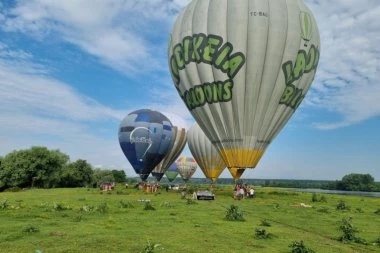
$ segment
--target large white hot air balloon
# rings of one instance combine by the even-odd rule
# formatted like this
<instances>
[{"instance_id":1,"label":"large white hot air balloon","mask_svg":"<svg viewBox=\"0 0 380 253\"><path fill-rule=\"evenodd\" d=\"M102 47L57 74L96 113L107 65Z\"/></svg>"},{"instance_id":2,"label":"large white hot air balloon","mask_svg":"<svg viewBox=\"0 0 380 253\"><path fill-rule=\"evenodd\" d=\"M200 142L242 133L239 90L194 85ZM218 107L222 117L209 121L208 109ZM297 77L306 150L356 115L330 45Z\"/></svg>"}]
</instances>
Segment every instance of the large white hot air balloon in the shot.
<instances>
[{"instance_id":1,"label":"large white hot air balloon","mask_svg":"<svg viewBox=\"0 0 380 253\"><path fill-rule=\"evenodd\" d=\"M214 184L220 175L226 166L223 160L214 146L207 137L197 123L188 130L187 139L188 137L188 145L191 152L194 158L203 172L206 177L210 179Z\"/></svg>"},{"instance_id":2,"label":"large white hot air balloon","mask_svg":"<svg viewBox=\"0 0 380 253\"><path fill-rule=\"evenodd\" d=\"M254 168L257 164L268 146L290 118L305 96L314 78L319 59L320 41L317 25L311 12L302 0L193 0L179 15L174 25L169 43L169 65L175 86L186 105L202 129L218 150L229 168Z\"/></svg>"},{"instance_id":3,"label":"large white hot air balloon","mask_svg":"<svg viewBox=\"0 0 380 253\"><path fill-rule=\"evenodd\" d=\"M175 126L173 128L174 133L173 144L171 149L169 152L159 164L153 169L152 174L158 181L160 181L166 171L169 167L179 156L183 150L186 144L186 131L184 128L180 128Z\"/></svg>"}]
</instances>

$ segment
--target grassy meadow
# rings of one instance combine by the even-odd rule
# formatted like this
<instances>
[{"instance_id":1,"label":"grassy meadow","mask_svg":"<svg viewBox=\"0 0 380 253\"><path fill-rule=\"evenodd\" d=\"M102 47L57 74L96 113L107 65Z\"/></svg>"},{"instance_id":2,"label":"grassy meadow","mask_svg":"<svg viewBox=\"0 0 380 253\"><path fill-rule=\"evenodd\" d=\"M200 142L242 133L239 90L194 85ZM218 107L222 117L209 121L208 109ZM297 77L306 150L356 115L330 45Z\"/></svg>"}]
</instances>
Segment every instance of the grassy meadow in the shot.
<instances>
[{"instance_id":1,"label":"grassy meadow","mask_svg":"<svg viewBox=\"0 0 380 253\"><path fill-rule=\"evenodd\" d=\"M290 244L294 241L303 241L306 246L317 252L380 252L380 199L376 198L317 194L318 200L323 196L327 201L312 202L312 193L299 193L277 188L256 188L256 197L252 199L234 200L232 196L232 186L218 186L213 189L216 195L216 201L194 201L182 199L179 192L161 190L161 192L154 194L132 189L117 188L110 193L102 193L97 189L78 188L74 189L36 189L17 192L0 192L0 252L36 252L40 253L57 252L291 252ZM342 233L339 228L344 217L352 217L352 223L357 230L356 236L364 239L366 243L348 242L344 243L338 240ZM242 213L245 221L230 221L225 219L227 210L232 205L237 206ZM269 239L262 239L255 236L257 228L265 229L266 233L273 234ZM337 205L342 199L348 208L337 211ZM143 210L150 207L144 200L149 200L154 210ZM157 246L153 250L149 250L149 243Z\"/></svg>"}]
</instances>

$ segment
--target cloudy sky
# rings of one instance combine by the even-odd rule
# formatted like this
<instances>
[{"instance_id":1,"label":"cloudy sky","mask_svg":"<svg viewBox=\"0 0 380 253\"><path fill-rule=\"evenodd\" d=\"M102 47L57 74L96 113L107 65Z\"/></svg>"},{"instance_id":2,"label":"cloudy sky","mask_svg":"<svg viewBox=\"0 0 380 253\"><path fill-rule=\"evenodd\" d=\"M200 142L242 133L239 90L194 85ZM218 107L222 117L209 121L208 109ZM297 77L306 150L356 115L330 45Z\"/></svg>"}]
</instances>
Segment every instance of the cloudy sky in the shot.
<instances>
[{"instance_id":1,"label":"cloudy sky","mask_svg":"<svg viewBox=\"0 0 380 253\"><path fill-rule=\"evenodd\" d=\"M175 124L189 127L194 121L179 97L172 83L167 65L167 39L176 15L190 0L79 0L75 1L59 0L0 0L0 157L14 150L38 145L60 150L70 155L71 160L86 159L94 166L106 168L123 168L129 176L136 176L119 147L117 133L120 121L127 113L139 108L149 108L165 112ZM320 29L322 46L320 63L314 83L302 105L268 149L257 168L246 172L245 177L256 178L339 179L349 172L370 173L380 182L380 2L376 0L305 0L315 15ZM230 177L228 172L224 172L221 177ZM191 155L187 147L183 155ZM195 176L202 177L200 170Z\"/></svg>"}]
</instances>

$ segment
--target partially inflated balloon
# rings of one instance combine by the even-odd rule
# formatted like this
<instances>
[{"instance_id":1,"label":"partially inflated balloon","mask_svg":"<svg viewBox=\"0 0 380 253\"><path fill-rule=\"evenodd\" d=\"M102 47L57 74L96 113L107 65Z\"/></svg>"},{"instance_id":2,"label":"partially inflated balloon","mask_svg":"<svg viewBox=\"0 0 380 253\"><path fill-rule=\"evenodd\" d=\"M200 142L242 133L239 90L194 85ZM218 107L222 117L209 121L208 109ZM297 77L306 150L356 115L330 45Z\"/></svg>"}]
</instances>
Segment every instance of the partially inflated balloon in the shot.
<instances>
[{"instance_id":1,"label":"partially inflated balloon","mask_svg":"<svg viewBox=\"0 0 380 253\"><path fill-rule=\"evenodd\" d=\"M177 177L178 173L177 167L175 163L173 163L168 169L165 173L166 176L170 182L175 181L173 180Z\"/></svg>"},{"instance_id":2,"label":"partially inflated balloon","mask_svg":"<svg viewBox=\"0 0 380 253\"><path fill-rule=\"evenodd\" d=\"M193 0L179 15L173 28L169 43L169 61L172 77L179 94L198 123L210 140L217 148L229 168L244 168L255 167L268 146L283 127L303 100L314 78L320 55L320 40L317 25L311 12L302 0Z\"/></svg>"},{"instance_id":3,"label":"partially inflated balloon","mask_svg":"<svg viewBox=\"0 0 380 253\"><path fill-rule=\"evenodd\" d=\"M226 166L223 160L214 146L207 137L197 123L189 129L188 134L188 144L191 152L205 176L215 183L217 179L222 172Z\"/></svg>"},{"instance_id":4,"label":"partially inflated balloon","mask_svg":"<svg viewBox=\"0 0 380 253\"><path fill-rule=\"evenodd\" d=\"M183 128L173 127L174 137L172 141L173 142L171 150L168 153L160 163L153 169L152 174L157 180L158 181L160 181L168 167L176 160L183 150L186 144L186 130Z\"/></svg>"},{"instance_id":5,"label":"partially inflated balloon","mask_svg":"<svg viewBox=\"0 0 380 253\"><path fill-rule=\"evenodd\" d=\"M141 109L133 112L127 115L120 124L119 133L119 141L122 150L137 174L144 180L148 177L153 168L158 165L171 148L173 137L174 139L172 125L169 119L159 112L145 109Z\"/></svg>"},{"instance_id":6,"label":"partially inflated balloon","mask_svg":"<svg viewBox=\"0 0 380 253\"><path fill-rule=\"evenodd\" d=\"M177 168L180 175L185 182L189 180L195 172L197 167L197 163L196 162L193 158L189 157L182 157L178 159L176 163Z\"/></svg>"}]
</instances>

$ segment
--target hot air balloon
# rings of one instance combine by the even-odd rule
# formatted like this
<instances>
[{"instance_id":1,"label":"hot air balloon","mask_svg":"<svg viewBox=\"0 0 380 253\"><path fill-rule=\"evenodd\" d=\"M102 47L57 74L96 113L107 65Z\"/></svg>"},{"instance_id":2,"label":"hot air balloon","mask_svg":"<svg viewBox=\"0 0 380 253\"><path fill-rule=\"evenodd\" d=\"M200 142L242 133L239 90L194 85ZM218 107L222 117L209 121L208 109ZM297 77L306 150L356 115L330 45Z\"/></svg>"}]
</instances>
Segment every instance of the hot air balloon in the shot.
<instances>
[{"instance_id":1,"label":"hot air balloon","mask_svg":"<svg viewBox=\"0 0 380 253\"><path fill-rule=\"evenodd\" d=\"M206 135L215 146L229 168L254 168L257 164L268 146L287 122L303 100L314 78L320 55L320 40L317 25L311 12L302 0L245 0L241 1L217 0L194 0L178 15L170 37L168 55L172 79L179 94L189 110Z\"/></svg>"},{"instance_id":2,"label":"hot air balloon","mask_svg":"<svg viewBox=\"0 0 380 253\"><path fill-rule=\"evenodd\" d=\"M223 160L214 146L203 132L199 125L195 124L189 129L188 134L188 145L191 152L194 158L203 172L206 177L210 179L214 184L217 179L222 172L226 166Z\"/></svg>"},{"instance_id":3,"label":"hot air balloon","mask_svg":"<svg viewBox=\"0 0 380 253\"><path fill-rule=\"evenodd\" d=\"M172 139L174 138L173 128L169 119L159 112L146 109L143 109L132 112L125 117L121 123L120 126L118 135L121 148L124 154L127 158L137 174L139 174L142 180L146 180L150 173L161 161L171 148Z\"/></svg>"},{"instance_id":4,"label":"hot air balloon","mask_svg":"<svg viewBox=\"0 0 380 253\"><path fill-rule=\"evenodd\" d=\"M244 168L228 168L229 171L235 181L239 180L243 174L245 170Z\"/></svg>"},{"instance_id":5,"label":"hot air balloon","mask_svg":"<svg viewBox=\"0 0 380 253\"><path fill-rule=\"evenodd\" d=\"M175 181L173 180L177 177L178 173L177 167L175 163L174 163L166 170L165 174L168 179L170 182Z\"/></svg>"},{"instance_id":6,"label":"hot air balloon","mask_svg":"<svg viewBox=\"0 0 380 253\"><path fill-rule=\"evenodd\" d=\"M183 180L186 182L190 179L195 172L197 167L197 164L194 158L188 157L181 157L176 161L176 165L179 173Z\"/></svg>"},{"instance_id":7,"label":"hot air balloon","mask_svg":"<svg viewBox=\"0 0 380 253\"><path fill-rule=\"evenodd\" d=\"M160 181L168 167L176 160L183 150L186 144L186 130L183 128L179 128L174 126L173 129L174 134L174 138L172 140L172 147L171 149L161 162L153 169L152 174L156 179L158 181Z\"/></svg>"}]
</instances>

